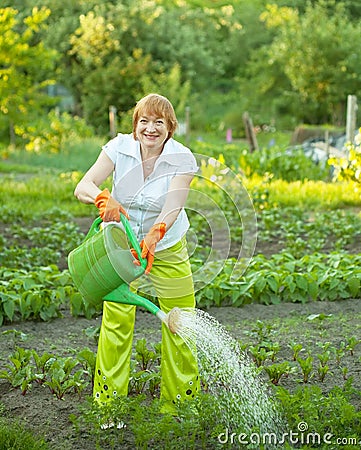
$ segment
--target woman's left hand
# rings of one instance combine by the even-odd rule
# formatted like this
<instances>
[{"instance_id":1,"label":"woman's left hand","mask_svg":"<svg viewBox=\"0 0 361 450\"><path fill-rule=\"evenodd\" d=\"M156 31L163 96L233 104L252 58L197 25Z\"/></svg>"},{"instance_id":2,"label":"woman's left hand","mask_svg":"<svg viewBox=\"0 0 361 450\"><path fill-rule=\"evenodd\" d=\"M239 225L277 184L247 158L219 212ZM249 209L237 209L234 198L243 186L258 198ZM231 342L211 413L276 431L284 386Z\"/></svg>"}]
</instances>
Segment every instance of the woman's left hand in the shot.
<instances>
[{"instance_id":1,"label":"woman's left hand","mask_svg":"<svg viewBox=\"0 0 361 450\"><path fill-rule=\"evenodd\" d=\"M166 224L163 222L153 225L143 240L141 241L140 246L142 251L141 253L141 257L147 259L147 265L145 269L145 273L149 275L150 269L151 270L154 259L154 254L157 243L163 238L166 231ZM137 254L135 250L131 249L132 254L136 259L135 264L140 265L139 259Z\"/></svg>"}]
</instances>

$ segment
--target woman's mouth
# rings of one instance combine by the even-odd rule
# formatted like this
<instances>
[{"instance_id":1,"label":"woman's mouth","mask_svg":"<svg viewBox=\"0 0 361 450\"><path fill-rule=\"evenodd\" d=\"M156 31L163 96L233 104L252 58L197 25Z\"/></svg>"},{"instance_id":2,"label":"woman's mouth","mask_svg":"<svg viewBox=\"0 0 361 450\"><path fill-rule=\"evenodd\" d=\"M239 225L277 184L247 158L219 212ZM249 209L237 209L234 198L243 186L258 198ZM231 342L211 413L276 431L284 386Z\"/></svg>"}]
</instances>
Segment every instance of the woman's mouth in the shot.
<instances>
[{"instance_id":1,"label":"woman's mouth","mask_svg":"<svg viewBox=\"0 0 361 450\"><path fill-rule=\"evenodd\" d=\"M154 139L158 138L158 135L152 134L144 134L144 137L151 140L156 140Z\"/></svg>"}]
</instances>

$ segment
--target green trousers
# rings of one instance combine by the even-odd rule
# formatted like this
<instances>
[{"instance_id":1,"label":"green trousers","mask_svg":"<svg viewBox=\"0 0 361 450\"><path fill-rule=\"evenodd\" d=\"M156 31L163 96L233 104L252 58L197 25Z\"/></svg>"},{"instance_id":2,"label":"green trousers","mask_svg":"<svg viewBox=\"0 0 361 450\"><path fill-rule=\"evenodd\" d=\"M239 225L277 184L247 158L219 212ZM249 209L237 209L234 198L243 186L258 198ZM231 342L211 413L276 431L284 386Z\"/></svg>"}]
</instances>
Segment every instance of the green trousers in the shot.
<instances>
[{"instance_id":1,"label":"green trousers","mask_svg":"<svg viewBox=\"0 0 361 450\"><path fill-rule=\"evenodd\" d=\"M123 395L128 395L129 376L136 306L127 305L105 301L103 305L103 314L98 347L94 385L94 398L102 403ZM161 367L161 390L162 412L175 413L175 405L180 401L193 398L199 390L199 380L197 364L194 354L179 336L172 334L164 323L162 326ZM154 288L158 298L160 308L166 313L175 307L186 308L195 308L195 301L193 283L185 237L171 248L156 253L150 276Z\"/></svg>"}]
</instances>

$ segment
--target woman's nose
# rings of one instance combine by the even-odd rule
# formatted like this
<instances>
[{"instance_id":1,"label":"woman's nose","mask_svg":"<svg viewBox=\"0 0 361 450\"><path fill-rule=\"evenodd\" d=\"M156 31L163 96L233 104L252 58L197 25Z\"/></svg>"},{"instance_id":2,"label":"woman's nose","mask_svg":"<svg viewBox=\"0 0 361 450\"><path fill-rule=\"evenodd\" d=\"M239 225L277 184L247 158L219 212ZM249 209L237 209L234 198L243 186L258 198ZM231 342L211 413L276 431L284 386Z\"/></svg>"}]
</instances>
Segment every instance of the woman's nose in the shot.
<instances>
[{"instance_id":1,"label":"woman's nose","mask_svg":"<svg viewBox=\"0 0 361 450\"><path fill-rule=\"evenodd\" d=\"M151 132L155 131L156 127L154 122L148 122L147 125L147 131Z\"/></svg>"}]
</instances>

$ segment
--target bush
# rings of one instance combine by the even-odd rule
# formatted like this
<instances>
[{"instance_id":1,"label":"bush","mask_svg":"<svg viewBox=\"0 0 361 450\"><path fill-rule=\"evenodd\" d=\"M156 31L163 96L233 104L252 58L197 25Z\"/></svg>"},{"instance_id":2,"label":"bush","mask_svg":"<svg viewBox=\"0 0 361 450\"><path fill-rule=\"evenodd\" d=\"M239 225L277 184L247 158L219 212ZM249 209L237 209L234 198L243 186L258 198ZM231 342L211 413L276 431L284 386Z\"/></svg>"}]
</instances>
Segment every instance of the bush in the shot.
<instances>
[{"instance_id":1,"label":"bush","mask_svg":"<svg viewBox=\"0 0 361 450\"><path fill-rule=\"evenodd\" d=\"M72 140L82 138L87 138L93 136L93 130L86 124L84 120L78 117L74 117L65 112L59 115L54 111L51 111L46 118L42 117L31 126L15 126L15 133L22 138L26 143L25 148L28 152L39 153L47 152L48 153L58 153L66 140Z\"/></svg>"}]
</instances>

